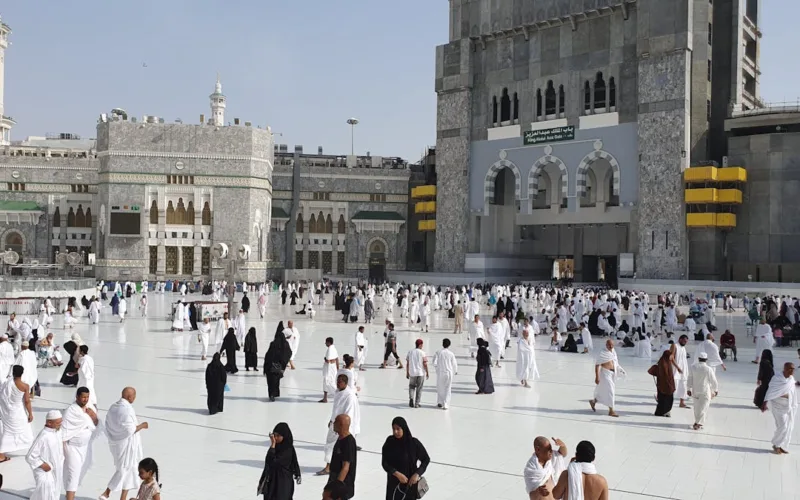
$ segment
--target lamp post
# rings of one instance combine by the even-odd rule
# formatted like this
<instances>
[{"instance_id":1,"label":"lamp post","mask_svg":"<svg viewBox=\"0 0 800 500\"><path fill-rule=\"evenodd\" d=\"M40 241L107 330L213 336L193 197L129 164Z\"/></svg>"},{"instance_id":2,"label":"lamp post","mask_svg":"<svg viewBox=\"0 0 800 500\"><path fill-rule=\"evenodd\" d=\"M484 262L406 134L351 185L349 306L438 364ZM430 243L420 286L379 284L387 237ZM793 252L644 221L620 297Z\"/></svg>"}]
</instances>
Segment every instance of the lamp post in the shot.
<instances>
[{"instance_id":1,"label":"lamp post","mask_svg":"<svg viewBox=\"0 0 800 500\"><path fill-rule=\"evenodd\" d=\"M351 156L354 155L354 130L355 126L359 123L359 120L355 118L349 118L346 123L350 125L351 127Z\"/></svg>"}]
</instances>

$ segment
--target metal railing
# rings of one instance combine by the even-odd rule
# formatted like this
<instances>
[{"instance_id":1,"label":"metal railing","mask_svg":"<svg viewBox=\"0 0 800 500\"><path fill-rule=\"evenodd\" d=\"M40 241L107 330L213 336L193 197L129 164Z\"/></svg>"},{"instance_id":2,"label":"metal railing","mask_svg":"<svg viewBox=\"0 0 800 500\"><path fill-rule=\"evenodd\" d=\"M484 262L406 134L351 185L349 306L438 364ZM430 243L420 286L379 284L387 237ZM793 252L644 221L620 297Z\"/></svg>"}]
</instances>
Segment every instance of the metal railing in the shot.
<instances>
[{"instance_id":1,"label":"metal railing","mask_svg":"<svg viewBox=\"0 0 800 500\"><path fill-rule=\"evenodd\" d=\"M736 110L731 113L732 118L770 114L791 113L800 113L800 98L796 101L791 101L767 103L759 101L761 107L745 110Z\"/></svg>"}]
</instances>

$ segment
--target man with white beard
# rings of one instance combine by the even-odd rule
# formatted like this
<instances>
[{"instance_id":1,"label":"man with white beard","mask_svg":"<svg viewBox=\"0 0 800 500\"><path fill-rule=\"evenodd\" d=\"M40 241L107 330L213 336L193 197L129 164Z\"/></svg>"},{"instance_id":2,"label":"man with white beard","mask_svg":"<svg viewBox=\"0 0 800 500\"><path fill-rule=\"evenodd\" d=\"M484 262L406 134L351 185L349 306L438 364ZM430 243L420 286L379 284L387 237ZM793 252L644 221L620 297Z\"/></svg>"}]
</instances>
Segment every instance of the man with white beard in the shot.
<instances>
[{"instance_id":1,"label":"man with white beard","mask_svg":"<svg viewBox=\"0 0 800 500\"><path fill-rule=\"evenodd\" d=\"M99 421L96 407L89 402L91 392L85 387L79 387L76 394L76 401L66 409L63 415L62 429L62 437L64 444L65 461L64 466L64 488L66 492L66 500L74 500L76 492L86 473L92 465L92 444L98 433Z\"/></svg>"},{"instance_id":2,"label":"man with white beard","mask_svg":"<svg viewBox=\"0 0 800 500\"><path fill-rule=\"evenodd\" d=\"M678 344L675 344L675 350L673 363L677 369L674 371L675 385L675 390L674 397L680 399L680 408L687 408L685 401L687 394L687 381L689 370L687 355L685 347L688 342L688 336L684 334L679 337Z\"/></svg>"},{"instance_id":3,"label":"man with white beard","mask_svg":"<svg viewBox=\"0 0 800 500\"><path fill-rule=\"evenodd\" d=\"M0 383L8 377L15 360L14 351L12 346L8 339L8 335L4 332L0 337Z\"/></svg>"},{"instance_id":4,"label":"man with white beard","mask_svg":"<svg viewBox=\"0 0 800 500\"><path fill-rule=\"evenodd\" d=\"M458 366L455 355L449 349L451 343L449 339L445 338L442 343L443 348L435 354L433 362L437 376L437 380L436 384L437 390L437 407L447 410L450 403L453 378L457 374Z\"/></svg>"},{"instance_id":5,"label":"man with white beard","mask_svg":"<svg viewBox=\"0 0 800 500\"><path fill-rule=\"evenodd\" d=\"M334 429L334 421L341 415L346 415L351 419L350 432L355 438L360 432L360 410L358 398L356 393L349 385L349 378L347 374L342 373L337 375L336 384L337 391L334 395L334 400L325 443L324 448L325 460L326 464L324 468L316 473L317 476L328 475L330 472L330 464L333 456L333 452L338 436Z\"/></svg>"},{"instance_id":6,"label":"man with white beard","mask_svg":"<svg viewBox=\"0 0 800 500\"><path fill-rule=\"evenodd\" d=\"M596 411L596 404L599 403L608 407L608 415L612 417L620 416L614 411L615 401L615 386L618 373L624 374L625 372L620 365L614 347L614 340L607 338L605 348L598 352L595 362L595 389L593 399L589 401L592 411Z\"/></svg>"},{"instance_id":7,"label":"man with white beard","mask_svg":"<svg viewBox=\"0 0 800 500\"><path fill-rule=\"evenodd\" d=\"M108 412L105 423L105 432L115 468L115 472L99 500L108 500L112 491L122 491L120 499L125 500L129 491L137 489L139 485L138 466L143 457L143 453L139 431L150 428L147 422L139 423L132 405L136 398L136 389L127 386L122 392L122 398L112 405Z\"/></svg>"},{"instance_id":8,"label":"man with white beard","mask_svg":"<svg viewBox=\"0 0 800 500\"><path fill-rule=\"evenodd\" d=\"M755 349L755 359L752 363L757 364L760 362L761 354L765 349L771 349L774 343L773 334L770 325L766 324L766 320L764 316L761 316L759 323L756 328L754 333Z\"/></svg>"},{"instance_id":9,"label":"man with white beard","mask_svg":"<svg viewBox=\"0 0 800 500\"><path fill-rule=\"evenodd\" d=\"M497 367L500 367L500 363L501 353L503 352L505 343L505 331L502 325L496 316L492 316L492 324L488 327L489 345L489 349L493 359L494 359Z\"/></svg>"},{"instance_id":10,"label":"man with white beard","mask_svg":"<svg viewBox=\"0 0 800 500\"><path fill-rule=\"evenodd\" d=\"M297 352L299 348L299 331L294 325L293 321L289 320L287 323L287 327L284 329L283 333L286 339L290 346L292 353L289 363L290 368L293 370L295 369L294 360L296 357Z\"/></svg>"},{"instance_id":11,"label":"man with white beard","mask_svg":"<svg viewBox=\"0 0 800 500\"><path fill-rule=\"evenodd\" d=\"M782 373L776 373L770 381L762 408L762 412L766 411L769 403L775 422L776 428L772 441L773 451L777 454L788 454L788 446L791 440L798 405L798 401L795 388L796 382L793 376L795 368L791 361L784 364Z\"/></svg>"},{"instance_id":12,"label":"man with white beard","mask_svg":"<svg viewBox=\"0 0 800 500\"><path fill-rule=\"evenodd\" d=\"M47 413L45 426L37 436L26 455L25 459L34 472L35 487L30 500L59 500L62 483L64 456L62 434L60 430L62 422L62 417L60 411L52 410Z\"/></svg>"},{"instance_id":13,"label":"man with white beard","mask_svg":"<svg viewBox=\"0 0 800 500\"><path fill-rule=\"evenodd\" d=\"M364 365L366 359L367 349L367 340L364 334L364 326L360 326L357 331L355 335L355 366L361 371L366 371L363 365Z\"/></svg>"},{"instance_id":14,"label":"man with white beard","mask_svg":"<svg viewBox=\"0 0 800 500\"><path fill-rule=\"evenodd\" d=\"M38 380L37 358L33 351L29 350L29 341L24 341L21 345L21 349L15 360L14 364L22 366L24 368L24 372L22 376L22 381L30 387L32 398L34 394L34 388Z\"/></svg>"}]
</instances>

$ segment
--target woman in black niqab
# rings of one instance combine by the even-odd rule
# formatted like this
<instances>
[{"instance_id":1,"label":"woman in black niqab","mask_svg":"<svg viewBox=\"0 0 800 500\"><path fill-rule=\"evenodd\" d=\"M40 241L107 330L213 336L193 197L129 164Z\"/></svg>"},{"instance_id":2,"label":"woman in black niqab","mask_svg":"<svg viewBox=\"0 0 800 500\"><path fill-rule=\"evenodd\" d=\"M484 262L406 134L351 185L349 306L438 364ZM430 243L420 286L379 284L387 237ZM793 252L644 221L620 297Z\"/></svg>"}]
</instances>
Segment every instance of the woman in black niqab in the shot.
<instances>
[{"instance_id":1,"label":"woman in black niqab","mask_svg":"<svg viewBox=\"0 0 800 500\"><path fill-rule=\"evenodd\" d=\"M758 386L755 391L753 404L760 409L763 406L765 397L768 390L770 381L774 375L774 369L773 354L770 349L765 349L762 353L759 366L757 380Z\"/></svg>"},{"instance_id":2,"label":"woman in black niqab","mask_svg":"<svg viewBox=\"0 0 800 500\"><path fill-rule=\"evenodd\" d=\"M198 330L197 321L197 317L198 311L196 306L194 302L191 302L188 307L189 313L189 319L192 331Z\"/></svg>"},{"instance_id":3,"label":"woman in black niqab","mask_svg":"<svg viewBox=\"0 0 800 500\"><path fill-rule=\"evenodd\" d=\"M283 332L283 321L278 324L274 339L271 343L265 356L263 369L267 380L269 400L274 402L276 398L280 396L280 380L291 358L292 354L291 348Z\"/></svg>"},{"instance_id":4,"label":"woman in black niqab","mask_svg":"<svg viewBox=\"0 0 800 500\"><path fill-rule=\"evenodd\" d=\"M292 500L294 491L294 481L300 482L301 473L293 443L293 436L288 424L282 422L277 424L270 436L270 447L265 458L265 466L259 484L258 493L263 494L265 500Z\"/></svg>"},{"instance_id":5,"label":"woman in black niqab","mask_svg":"<svg viewBox=\"0 0 800 500\"><path fill-rule=\"evenodd\" d=\"M382 449L382 466L387 474L386 500L392 500L404 498L417 498L407 490L413 487L408 483L416 483L425 472L430 462L430 458L426 450L420 441L413 437L404 418L397 417L392 420L393 433L386 440Z\"/></svg>"},{"instance_id":6,"label":"woman in black niqab","mask_svg":"<svg viewBox=\"0 0 800 500\"><path fill-rule=\"evenodd\" d=\"M223 411L224 393L224 389L227 379L227 373L224 366L221 362L219 353L214 353L213 359L207 366L205 376L207 391L207 403L209 414L213 415Z\"/></svg>"},{"instance_id":7,"label":"woman in black niqab","mask_svg":"<svg viewBox=\"0 0 800 500\"><path fill-rule=\"evenodd\" d=\"M227 333L223 340L221 351L225 351L226 357L226 361L225 370L229 373L236 374L238 370L236 363L236 352L241 348L236 337L234 328L229 328Z\"/></svg>"},{"instance_id":8,"label":"woman in black niqab","mask_svg":"<svg viewBox=\"0 0 800 500\"><path fill-rule=\"evenodd\" d=\"M492 394L494 390L493 380L491 370L492 361L490 353L488 349L488 342L482 339L478 339L478 351L476 355L477 368L475 377L478 388L477 394Z\"/></svg>"},{"instance_id":9,"label":"woman in black niqab","mask_svg":"<svg viewBox=\"0 0 800 500\"><path fill-rule=\"evenodd\" d=\"M258 345L255 327L251 327L246 335L243 348L245 357L245 367L247 372L251 367L257 371L257 363Z\"/></svg>"}]
</instances>

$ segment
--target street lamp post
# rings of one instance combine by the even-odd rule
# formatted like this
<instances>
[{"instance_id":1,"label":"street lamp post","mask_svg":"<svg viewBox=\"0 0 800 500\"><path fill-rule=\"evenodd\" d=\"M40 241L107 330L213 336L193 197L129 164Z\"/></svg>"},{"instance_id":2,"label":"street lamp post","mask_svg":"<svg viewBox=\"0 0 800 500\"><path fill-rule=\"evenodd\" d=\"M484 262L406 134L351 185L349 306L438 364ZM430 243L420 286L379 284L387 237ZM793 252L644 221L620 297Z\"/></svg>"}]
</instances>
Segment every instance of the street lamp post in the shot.
<instances>
[{"instance_id":1,"label":"street lamp post","mask_svg":"<svg viewBox=\"0 0 800 500\"><path fill-rule=\"evenodd\" d=\"M351 156L354 155L354 130L355 126L359 123L359 120L355 118L349 118L346 123L350 125L351 127Z\"/></svg>"}]
</instances>

